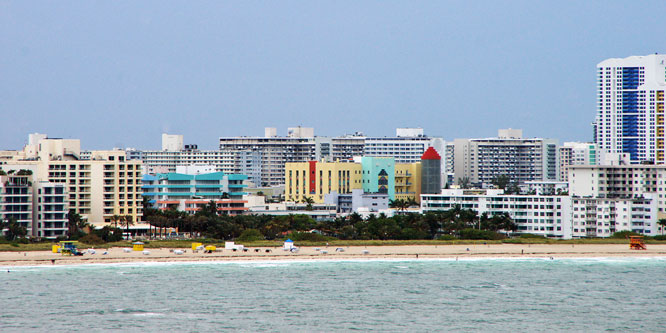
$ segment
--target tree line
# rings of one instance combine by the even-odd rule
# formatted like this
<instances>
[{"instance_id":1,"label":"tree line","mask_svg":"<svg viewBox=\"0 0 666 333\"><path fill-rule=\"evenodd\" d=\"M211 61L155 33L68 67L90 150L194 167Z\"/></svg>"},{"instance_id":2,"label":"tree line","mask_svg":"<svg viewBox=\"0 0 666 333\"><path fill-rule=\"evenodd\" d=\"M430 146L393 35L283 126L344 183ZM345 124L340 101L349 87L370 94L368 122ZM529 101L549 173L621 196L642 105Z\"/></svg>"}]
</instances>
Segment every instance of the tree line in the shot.
<instances>
[{"instance_id":1,"label":"tree line","mask_svg":"<svg viewBox=\"0 0 666 333\"><path fill-rule=\"evenodd\" d=\"M158 210L147 207L143 210L146 221L151 227L149 235L160 236L167 236L170 229L176 229L182 233L188 233L193 237L208 237L228 240L235 239L247 230L257 230L265 240L280 239L293 232L314 232L322 235L345 240L389 240L434 239L444 236L453 237L460 237L462 231L468 229L486 231L494 233L501 231L506 233L517 230L517 226L508 214L489 215L484 213L480 216L475 211L458 206L446 211L430 211L423 213L403 213L390 217L383 214L371 215L365 218L356 213L329 221L316 221L306 215L288 215L284 216L262 215L220 215L214 202L210 202L194 214L173 210Z\"/></svg>"}]
</instances>

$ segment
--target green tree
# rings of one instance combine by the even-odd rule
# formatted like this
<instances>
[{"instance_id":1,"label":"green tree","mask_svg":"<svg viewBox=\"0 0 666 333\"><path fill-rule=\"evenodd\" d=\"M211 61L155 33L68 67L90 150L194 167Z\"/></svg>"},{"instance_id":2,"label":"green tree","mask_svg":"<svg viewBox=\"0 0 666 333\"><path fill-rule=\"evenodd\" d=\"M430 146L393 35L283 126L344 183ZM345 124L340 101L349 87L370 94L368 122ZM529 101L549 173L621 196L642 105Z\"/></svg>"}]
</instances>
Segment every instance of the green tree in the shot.
<instances>
[{"instance_id":1,"label":"green tree","mask_svg":"<svg viewBox=\"0 0 666 333\"><path fill-rule=\"evenodd\" d=\"M130 232L129 229L130 226L135 224L131 215L124 215L126 216L122 216L119 222L122 224L120 225L126 228L126 233L129 239Z\"/></svg>"},{"instance_id":2,"label":"green tree","mask_svg":"<svg viewBox=\"0 0 666 333\"><path fill-rule=\"evenodd\" d=\"M264 237L260 231L256 229L245 229L237 239L239 241L255 241L262 240L265 238Z\"/></svg>"},{"instance_id":3,"label":"green tree","mask_svg":"<svg viewBox=\"0 0 666 333\"><path fill-rule=\"evenodd\" d=\"M470 186L470 181L469 177L461 177L463 178L458 178L458 182L459 186L463 189L468 189Z\"/></svg>"},{"instance_id":4,"label":"green tree","mask_svg":"<svg viewBox=\"0 0 666 333\"><path fill-rule=\"evenodd\" d=\"M661 228L661 232L663 236L664 234L664 230L666 227L666 219L659 219L657 223Z\"/></svg>"},{"instance_id":5,"label":"green tree","mask_svg":"<svg viewBox=\"0 0 666 333\"><path fill-rule=\"evenodd\" d=\"M123 218L123 216L115 214L110 218L114 223L114 227L116 227L117 229L118 224Z\"/></svg>"},{"instance_id":6,"label":"green tree","mask_svg":"<svg viewBox=\"0 0 666 333\"><path fill-rule=\"evenodd\" d=\"M510 180L509 176L505 175L498 175L492 179L491 183L497 187L497 188L505 190L509 184Z\"/></svg>"},{"instance_id":7,"label":"green tree","mask_svg":"<svg viewBox=\"0 0 666 333\"><path fill-rule=\"evenodd\" d=\"M306 204L306 210L311 211L313 210L314 199L313 198L308 196L304 196L302 200L302 202Z\"/></svg>"},{"instance_id":8,"label":"green tree","mask_svg":"<svg viewBox=\"0 0 666 333\"><path fill-rule=\"evenodd\" d=\"M8 241L12 241L18 238L24 238L27 234L27 228L17 221L14 217L10 217L6 223L2 226L1 226L0 230L6 228L5 237Z\"/></svg>"},{"instance_id":9,"label":"green tree","mask_svg":"<svg viewBox=\"0 0 666 333\"><path fill-rule=\"evenodd\" d=\"M74 210L70 210L68 214L68 234L69 238L77 238L82 237L84 233L88 233L94 229L94 226L87 221L86 219L82 218L80 214L76 213Z\"/></svg>"},{"instance_id":10,"label":"green tree","mask_svg":"<svg viewBox=\"0 0 666 333\"><path fill-rule=\"evenodd\" d=\"M393 200L389 200L389 207L396 209L401 212L405 210L409 207L409 203L406 201L402 199L397 199Z\"/></svg>"}]
</instances>

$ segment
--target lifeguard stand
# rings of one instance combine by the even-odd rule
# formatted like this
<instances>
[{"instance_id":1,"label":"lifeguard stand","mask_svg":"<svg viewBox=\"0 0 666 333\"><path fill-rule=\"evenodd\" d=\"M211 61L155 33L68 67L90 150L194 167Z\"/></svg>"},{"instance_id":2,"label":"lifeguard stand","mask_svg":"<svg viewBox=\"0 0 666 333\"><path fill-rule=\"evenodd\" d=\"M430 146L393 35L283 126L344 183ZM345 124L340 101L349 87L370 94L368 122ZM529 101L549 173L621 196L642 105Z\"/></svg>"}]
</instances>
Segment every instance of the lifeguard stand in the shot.
<instances>
[{"instance_id":1,"label":"lifeguard stand","mask_svg":"<svg viewBox=\"0 0 666 333\"><path fill-rule=\"evenodd\" d=\"M77 241L61 241L60 244L60 251L63 256L66 255L70 255L68 256L75 255L79 255L80 253L77 248Z\"/></svg>"},{"instance_id":2,"label":"lifeguard stand","mask_svg":"<svg viewBox=\"0 0 666 333\"><path fill-rule=\"evenodd\" d=\"M646 250L646 247L643 238L643 236L630 236L630 249L635 250Z\"/></svg>"},{"instance_id":3,"label":"lifeguard stand","mask_svg":"<svg viewBox=\"0 0 666 333\"><path fill-rule=\"evenodd\" d=\"M143 251L144 249L144 243L142 242L134 242L133 245L133 251Z\"/></svg>"}]
</instances>

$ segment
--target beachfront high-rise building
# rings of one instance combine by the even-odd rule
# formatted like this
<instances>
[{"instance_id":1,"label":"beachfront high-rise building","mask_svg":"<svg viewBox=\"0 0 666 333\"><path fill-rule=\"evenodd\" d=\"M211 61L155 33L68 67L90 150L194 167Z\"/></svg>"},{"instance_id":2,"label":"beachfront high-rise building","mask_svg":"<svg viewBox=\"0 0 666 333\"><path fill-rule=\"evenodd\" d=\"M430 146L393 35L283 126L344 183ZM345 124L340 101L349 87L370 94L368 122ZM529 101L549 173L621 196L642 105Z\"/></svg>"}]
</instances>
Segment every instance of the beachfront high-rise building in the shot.
<instances>
[{"instance_id":1,"label":"beachfront high-rise building","mask_svg":"<svg viewBox=\"0 0 666 333\"><path fill-rule=\"evenodd\" d=\"M3 175L0 175L0 222L8 222L11 218L27 230L28 235L33 235L33 192L32 175L24 174L25 170L21 170L20 174L16 174L18 170L8 170L9 174L5 171Z\"/></svg>"},{"instance_id":2,"label":"beachfront high-rise building","mask_svg":"<svg viewBox=\"0 0 666 333\"><path fill-rule=\"evenodd\" d=\"M71 139L58 139L36 138L34 141L31 134L31 139L25 149L0 165L4 171L25 169L33 172L34 183L45 181L66 186L68 204L70 209L79 214L89 222L98 225L110 223L113 215L130 216L134 222L140 221L142 216L141 177L141 160L127 160L125 151L121 150L103 151L92 151L90 159L80 160L80 141Z\"/></svg>"},{"instance_id":3,"label":"beachfront high-rise building","mask_svg":"<svg viewBox=\"0 0 666 333\"><path fill-rule=\"evenodd\" d=\"M664 96L666 89L666 55L655 54L644 56L633 56L621 59L613 58L602 61L597 66L597 112L594 127L594 138L600 151L607 153L628 153L633 164L646 161L664 165L666 138L664 127Z\"/></svg>"},{"instance_id":4,"label":"beachfront high-rise building","mask_svg":"<svg viewBox=\"0 0 666 333\"><path fill-rule=\"evenodd\" d=\"M53 239L67 235L68 231L68 223L69 205L67 189L67 185L62 183L54 183L46 181L38 181L34 183L33 196L33 216L34 236Z\"/></svg>"},{"instance_id":5,"label":"beachfront high-rise building","mask_svg":"<svg viewBox=\"0 0 666 333\"><path fill-rule=\"evenodd\" d=\"M257 186L270 186L281 185L285 183L285 163L296 162L307 162L316 159L314 131L312 128L302 128L289 128L289 135L285 137L277 137L275 128L266 128L264 137L221 137L219 140L219 150L224 153L239 156L247 156L254 160L253 167L261 170L259 184L254 184ZM259 161L259 165L255 164Z\"/></svg>"},{"instance_id":6,"label":"beachfront high-rise building","mask_svg":"<svg viewBox=\"0 0 666 333\"><path fill-rule=\"evenodd\" d=\"M499 129L497 138L473 139L455 139L454 144L454 175L456 182L463 179L467 179L469 183L488 188L498 176L506 176L512 184L517 186L522 185L527 181L540 180L557 180L557 140L553 139L533 138L523 138L522 130L512 129Z\"/></svg>"},{"instance_id":7,"label":"beachfront high-rise building","mask_svg":"<svg viewBox=\"0 0 666 333\"><path fill-rule=\"evenodd\" d=\"M69 209L65 184L57 184L44 181L35 182L31 171L25 170L13 170L3 171L4 175L0 175L0 221L8 222L11 217L27 230L26 236L48 238L53 239L67 234L68 228L68 213Z\"/></svg>"},{"instance_id":8,"label":"beachfront high-rise building","mask_svg":"<svg viewBox=\"0 0 666 333\"><path fill-rule=\"evenodd\" d=\"M568 181L568 174L569 166L574 165L597 165L599 161L597 154L596 144L592 143L570 142L566 142L558 148L558 160L559 168L558 181Z\"/></svg>"},{"instance_id":9,"label":"beachfront high-rise building","mask_svg":"<svg viewBox=\"0 0 666 333\"><path fill-rule=\"evenodd\" d=\"M162 134L162 150L146 150L141 153L145 173L175 173L178 166L201 165L213 165L216 171L230 174L239 173L241 168L239 156L235 154L218 150L199 150L197 145L191 144L183 145L183 135L172 135Z\"/></svg>"},{"instance_id":10,"label":"beachfront high-rise building","mask_svg":"<svg viewBox=\"0 0 666 333\"><path fill-rule=\"evenodd\" d=\"M378 157L393 157L396 163L413 163L421 161L421 157L428 147L434 147L441 156L446 148L446 142L440 138L435 138L424 135L422 128L397 128L395 137L365 137L365 148L363 152L363 156ZM442 165L442 169L446 169L446 165Z\"/></svg>"}]
</instances>

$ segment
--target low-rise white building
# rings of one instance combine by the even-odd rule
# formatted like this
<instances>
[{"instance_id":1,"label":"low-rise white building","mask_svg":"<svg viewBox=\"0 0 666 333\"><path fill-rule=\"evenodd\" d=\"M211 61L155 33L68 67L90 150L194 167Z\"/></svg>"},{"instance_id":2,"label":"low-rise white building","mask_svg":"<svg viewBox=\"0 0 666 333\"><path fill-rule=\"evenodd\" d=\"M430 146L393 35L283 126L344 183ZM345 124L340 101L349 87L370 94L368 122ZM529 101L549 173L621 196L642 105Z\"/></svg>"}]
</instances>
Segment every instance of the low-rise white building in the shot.
<instances>
[{"instance_id":1,"label":"low-rise white building","mask_svg":"<svg viewBox=\"0 0 666 333\"><path fill-rule=\"evenodd\" d=\"M614 232L626 231L630 231L648 236L653 236L657 235L657 202L652 195L646 195L636 198L606 198L572 197L572 213L573 237L610 237Z\"/></svg>"},{"instance_id":2,"label":"low-rise white building","mask_svg":"<svg viewBox=\"0 0 666 333\"><path fill-rule=\"evenodd\" d=\"M552 195L545 196L539 195L505 195L502 190L496 189L478 190L448 189L439 194L421 194L421 211L449 210L458 205L463 209L470 209L476 211L479 215L486 213L490 216L497 214L508 213L518 226L517 232L541 235L554 238L567 239L572 238L571 209L571 197Z\"/></svg>"},{"instance_id":3,"label":"low-rise white building","mask_svg":"<svg viewBox=\"0 0 666 333\"><path fill-rule=\"evenodd\" d=\"M354 189L348 194L340 194L334 191L324 197L324 203L335 205L337 206L337 212L341 214L348 214L356 212L378 213L387 211L389 208L389 198L388 194L376 193L365 193L360 189Z\"/></svg>"}]
</instances>

